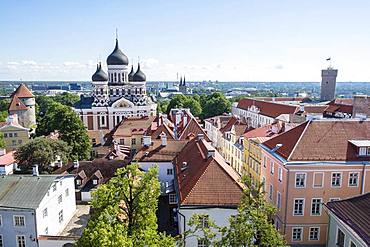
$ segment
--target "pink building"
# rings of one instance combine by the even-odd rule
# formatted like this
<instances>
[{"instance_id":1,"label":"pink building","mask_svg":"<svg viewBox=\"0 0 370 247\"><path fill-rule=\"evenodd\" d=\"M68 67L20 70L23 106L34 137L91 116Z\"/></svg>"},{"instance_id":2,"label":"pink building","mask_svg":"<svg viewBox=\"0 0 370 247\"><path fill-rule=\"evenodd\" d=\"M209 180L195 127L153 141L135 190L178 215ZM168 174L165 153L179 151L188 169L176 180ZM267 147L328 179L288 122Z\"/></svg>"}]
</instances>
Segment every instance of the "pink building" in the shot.
<instances>
[{"instance_id":1,"label":"pink building","mask_svg":"<svg viewBox=\"0 0 370 247\"><path fill-rule=\"evenodd\" d=\"M267 141L262 144L262 159L261 170L262 182L264 182L267 200L274 204L278 209L275 221L276 226L286 237L287 243L293 246L298 245L325 246L328 221L328 215L323 209L323 204L331 201L353 197L370 191L370 121L352 120L316 120L303 123L294 128Z\"/></svg>"}]
</instances>

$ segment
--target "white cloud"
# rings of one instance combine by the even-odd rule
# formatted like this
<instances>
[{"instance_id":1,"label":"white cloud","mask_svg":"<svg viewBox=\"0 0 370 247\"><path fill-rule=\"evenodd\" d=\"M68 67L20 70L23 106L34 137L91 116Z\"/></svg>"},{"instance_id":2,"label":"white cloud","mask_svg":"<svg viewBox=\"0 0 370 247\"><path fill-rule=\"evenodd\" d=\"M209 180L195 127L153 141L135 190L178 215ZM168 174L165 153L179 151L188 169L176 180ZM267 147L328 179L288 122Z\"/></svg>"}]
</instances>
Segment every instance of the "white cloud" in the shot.
<instances>
[{"instance_id":1,"label":"white cloud","mask_svg":"<svg viewBox=\"0 0 370 247\"><path fill-rule=\"evenodd\" d=\"M142 68L145 69L151 69L158 66L159 62L157 59L153 58L149 58L147 59L143 59L141 62Z\"/></svg>"},{"instance_id":2,"label":"white cloud","mask_svg":"<svg viewBox=\"0 0 370 247\"><path fill-rule=\"evenodd\" d=\"M9 65L19 65L19 63L17 62L12 61L10 62L6 63Z\"/></svg>"},{"instance_id":3,"label":"white cloud","mask_svg":"<svg viewBox=\"0 0 370 247\"><path fill-rule=\"evenodd\" d=\"M21 64L22 63L24 65L36 65L37 63L35 61L31 60L22 60Z\"/></svg>"}]
</instances>

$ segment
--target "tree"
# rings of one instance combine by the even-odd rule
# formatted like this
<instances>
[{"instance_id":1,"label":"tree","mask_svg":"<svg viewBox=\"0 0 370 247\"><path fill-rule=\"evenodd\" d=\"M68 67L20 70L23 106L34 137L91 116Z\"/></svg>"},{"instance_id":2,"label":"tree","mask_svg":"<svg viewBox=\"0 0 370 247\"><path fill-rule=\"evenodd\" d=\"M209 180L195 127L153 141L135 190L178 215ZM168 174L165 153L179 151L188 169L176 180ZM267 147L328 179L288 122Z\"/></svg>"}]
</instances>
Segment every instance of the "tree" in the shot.
<instances>
[{"instance_id":1,"label":"tree","mask_svg":"<svg viewBox=\"0 0 370 247\"><path fill-rule=\"evenodd\" d=\"M0 148L5 148L5 142L3 133L0 133Z\"/></svg>"},{"instance_id":2,"label":"tree","mask_svg":"<svg viewBox=\"0 0 370 247\"><path fill-rule=\"evenodd\" d=\"M2 122L6 121L6 119L8 115L8 108L10 103L10 99L7 98L5 99L0 100L0 122Z\"/></svg>"},{"instance_id":3,"label":"tree","mask_svg":"<svg viewBox=\"0 0 370 247\"><path fill-rule=\"evenodd\" d=\"M15 154L15 158L19 167L23 170L29 170L34 165L39 165L40 172L45 171L50 173L52 169L49 164L55 162L59 157L63 163L67 162L67 158L69 154L70 149L65 142L59 140L55 140L48 138L42 137L38 137L23 145L16 150Z\"/></svg>"},{"instance_id":4,"label":"tree","mask_svg":"<svg viewBox=\"0 0 370 247\"><path fill-rule=\"evenodd\" d=\"M156 213L158 201L160 194L160 185L157 177L158 171L158 167L153 167L147 172L140 171L137 164L132 164L124 168L118 169L115 176L106 184L101 185L93 194L91 204L93 211L92 215L81 237L77 243L77 246L166 246L174 246L174 242L173 238L157 232L157 222Z\"/></svg>"},{"instance_id":5,"label":"tree","mask_svg":"<svg viewBox=\"0 0 370 247\"><path fill-rule=\"evenodd\" d=\"M71 148L71 151L69 157L70 160L85 160L90 158L91 149L91 145L90 140L88 136L87 131L82 121L73 110L69 107L56 102L50 102L50 105L46 106L46 111L43 117L41 118L36 131L38 136L47 135L51 132L55 130L59 131L61 140L65 141Z\"/></svg>"},{"instance_id":6,"label":"tree","mask_svg":"<svg viewBox=\"0 0 370 247\"><path fill-rule=\"evenodd\" d=\"M204 215L193 215L188 223L194 228L185 233L184 237L190 236L195 234L198 239L203 239L211 246L230 246L234 247L261 246L286 246L283 236L277 231L272 223L272 219L276 212L275 208L265 200L265 194L263 191L263 184L257 183L252 184L250 178L244 176L243 181L247 186L243 193L237 214L229 218L229 226L221 227L218 226L210 219L207 227L201 224L200 217L204 217Z\"/></svg>"},{"instance_id":7,"label":"tree","mask_svg":"<svg viewBox=\"0 0 370 247\"><path fill-rule=\"evenodd\" d=\"M202 115L203 119L211 117L225 113L230 112L231 108L231 102L227 99L223 93L219 92L216 92L206 97L201 98L201 105L203 106L203 110Z\"/></svg>"},{"instance_id":8,"label":"tree","mask_svg":"<svg viewBox=\"0 0 370 247\"><path fill-rule=\"evenodd\" d=\"M185 96L181 94L182 95L175 95L170 101L167 107L167 114L169 113L171 109L177 108L181 108L183 107L186 100L187 100L187 96Z\"/></svg>"},{"instance_id":9,"label":"tree","mask_svg":"<svg viewBox=\"0 0 370 247\"><path fill-rule=\"evenodd\" d=\"M57 95L53 97L53 100L67 106L73 107L72 106L81 99L80 98L77 94L67 92L63 92L62 94Z\"/></svg>"},{"instance_id":10,"label":"tree","mask_svg":"<svg viewBox=\"0 0 370 247\"><path fill-rule=\"evenodd\" d=\"M200 102L199 102L194 98L192 96L176 95L170 101L167 107L167 113L169 113L171 109L178 108L189 108L191 112L194 116L200 116L200 115L202 112L202 108Z\"/></svg>"}]
</instances>

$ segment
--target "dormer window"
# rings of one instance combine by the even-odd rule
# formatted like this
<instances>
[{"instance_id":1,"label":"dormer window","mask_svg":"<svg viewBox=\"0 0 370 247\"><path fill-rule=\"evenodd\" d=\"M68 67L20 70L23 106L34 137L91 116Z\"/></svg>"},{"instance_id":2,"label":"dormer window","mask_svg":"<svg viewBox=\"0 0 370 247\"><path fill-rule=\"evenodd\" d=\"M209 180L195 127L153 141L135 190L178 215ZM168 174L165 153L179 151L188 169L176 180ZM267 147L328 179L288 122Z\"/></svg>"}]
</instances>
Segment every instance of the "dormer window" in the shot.
<instances>
[{"instance_id":1,"label":"dormer window","mask_svg":"<svg viewBox=\"0 0 370 247\"><path fill-rule=\"evenodd\" d=\"M93 184L96 185L98 184L98 180L97 179L93 179Z\"/></svg>"},{"instance_id":2,"label":"dormer window","mask_svg":"<svg viewBox=\"0 0 370 247\"><path fill-rule=\"evenodd\" d=\"M366 156L370 156L370 140L349 140L350 143L357 147L358 152L357 153L358 156L362 156L362 157Z\"/></svg>"},{"instance_id":3,"label":"dormer window","mask_svg":"<svg viewBox=\"0 0 370 247\"><path fill-rule=\"evenodd\" d=\"M76 182L77 185L81 185L81 179L77 179Z\"/></svg>"}]
</instances>

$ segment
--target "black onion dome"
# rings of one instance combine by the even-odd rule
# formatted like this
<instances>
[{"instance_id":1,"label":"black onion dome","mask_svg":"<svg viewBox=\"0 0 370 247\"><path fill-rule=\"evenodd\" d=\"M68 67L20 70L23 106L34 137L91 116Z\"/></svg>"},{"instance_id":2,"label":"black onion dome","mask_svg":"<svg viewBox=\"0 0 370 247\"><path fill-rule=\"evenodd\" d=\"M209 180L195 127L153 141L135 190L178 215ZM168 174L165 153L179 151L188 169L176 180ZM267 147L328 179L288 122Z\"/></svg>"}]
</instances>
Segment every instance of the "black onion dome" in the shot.
<instances>
[{"instance_id":1,"label":"black onion dome","mask_svg":"<svg viewBox=\"0 0 370 247\"><path fill-rule=\"evenodd\" d=\"M133 81L133 77L135 73L133 68L133 64L131 67L131 70L128 76L128 80L131 81Z\"/></svg>"},{"instance_id":2,"label":"black onion dome","mask_svg":"<svg viewBox=\"0 0 370 247\"><path fill-rule=\"evenodd\" d=\"M118 40L119 39L116 39L116 43L115 48L112 53L108 56L107 60L107 64L110 65L128 65L128 59L126 55L119 49Z\"/></svg>"},{"instance_id":3,"label":"black onion dome","mask_svg":"<svg viewBox=\"0 0 370 247\"><path fill-rule=\"evenodd\" d=\"M136 72L133 77L133 81L138 82L146 81L146 77L144 73L140 70L140 64L138 64L138 68Z\"/></svg>"},{"instance_id":4,"label":"black onion dome","mask_svg":"<svg viewBox=\"0 0 370 247\"><path fill-rule=\"evenodd\" d=\"M101 64L99 64L98 63L97 68L96 72L92 75L92 81L108 81L108 76L102 69Z\"/></svg>"}]
</instances>

